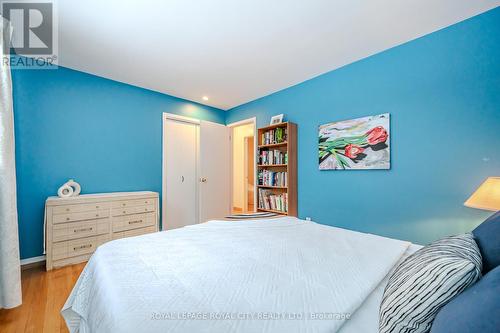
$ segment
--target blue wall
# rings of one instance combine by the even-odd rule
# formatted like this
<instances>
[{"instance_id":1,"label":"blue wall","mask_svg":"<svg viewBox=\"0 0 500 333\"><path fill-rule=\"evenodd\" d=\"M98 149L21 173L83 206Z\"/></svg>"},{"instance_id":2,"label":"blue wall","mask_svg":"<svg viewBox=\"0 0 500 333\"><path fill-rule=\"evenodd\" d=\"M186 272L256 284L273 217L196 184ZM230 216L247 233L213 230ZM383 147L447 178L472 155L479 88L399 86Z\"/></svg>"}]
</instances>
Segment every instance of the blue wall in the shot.
<instances>
[{"instance_id":1,"label":"blue wall","mask_svg":"<svg viewBox=\"0 0 500 333\"><path fill-rule=\"evenodd\" d=\"M289 120L299 124L299 215L322 223L424 243L431 241L443 235L469 231L489 213L464 207L462 203L487 176L500 175L500 8L287 89L236 108L227 113L187 101L64 68L56 70L13 70L19 226L22 259L42 254L43 205L46 197L55 194L58 187L71 176L82 184L84 193L95 192L141 190L161 191L161 113L168 112L224 123L257 116L259 126L265 125L272 115L284 113ZM392 169L388 171L319 171L317 161L317 128L319 124L386 112L391 113L391 141Z\"/></svg>"},{"instance_id":2,"label":"blue wall","mask_svg":"<svg viewBox=\"0 0 500 333\"><path fill-rule=\"evenodd\" d=\"M15 124L18 204L21 259L41 255L43 250L43 211L46 197L56 194L57 188L69 178L75 178L82 186L82 193L143 190L161 191L161 161L162 113L167 112L224 123L224 111L143 89L60 67L56 70L13 70L13 81Z\"/></svg>"},{"instance_id":3,"label":"blue wall","mask_svg":"<svg viewBox=\"0 0 500 333\"><path fill-rule=\"evenodd\" d=\"M496 9L463 22L276 93L230 110L226 118L226 124L257 115L258 126L266 125L272 115L284 113L287 119L298 124L299 173L298 178L300 218L308 216L320 223L410 240L419 243L426 243L444 235L469 231L489 213L464 207L463 202L487 176L500 175L500 9ZM391 171L318 171L317 144L318 124L387 112L391 113Z\"/></svg>"}]
</instances>

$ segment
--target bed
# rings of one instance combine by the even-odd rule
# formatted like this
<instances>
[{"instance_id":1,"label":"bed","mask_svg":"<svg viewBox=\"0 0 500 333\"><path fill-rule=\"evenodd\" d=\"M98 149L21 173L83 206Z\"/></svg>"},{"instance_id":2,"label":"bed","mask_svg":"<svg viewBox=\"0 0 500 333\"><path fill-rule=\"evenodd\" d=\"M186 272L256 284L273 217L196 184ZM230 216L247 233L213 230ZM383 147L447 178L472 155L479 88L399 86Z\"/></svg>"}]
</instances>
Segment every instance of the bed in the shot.
<instances>
[{"instance_id":1,"label":"bed","mask_svg":"<svg viewBox=\"0 0 500 333\"><path fill-rule=\"evenodd\" d=\"M217 220L173 230L113 241L100 246L88 262L61 311L70 332L335 332L347 333L358 332L378 332L378 309L388 275L398 262L420 247L411 243L319 224L290 217L244 221L231 221Z\"/></svg>"}]
</instances>

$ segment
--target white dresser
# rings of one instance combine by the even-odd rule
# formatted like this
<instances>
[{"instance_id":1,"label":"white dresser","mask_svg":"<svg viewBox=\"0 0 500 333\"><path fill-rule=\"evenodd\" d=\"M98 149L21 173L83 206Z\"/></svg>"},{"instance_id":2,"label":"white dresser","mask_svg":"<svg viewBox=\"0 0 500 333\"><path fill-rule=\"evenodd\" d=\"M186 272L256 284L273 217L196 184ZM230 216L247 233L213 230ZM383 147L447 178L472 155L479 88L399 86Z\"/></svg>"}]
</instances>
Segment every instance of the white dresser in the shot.
<instances>
[{"instance_id":1,"label":"white dresser","mask_svg":"<svg viewBox=\"0 0 500 333\"><path fill-rule=\"evenodd\" d=\"M108 241L120 238L135 236L158 231L159 225L159 197L157 192L118 192L115 193L87 194L69 198L49 197L46 201L45 211L46 265L47 270L58 267L87 261L98 246Z\"/></svg>"}]
</instances>

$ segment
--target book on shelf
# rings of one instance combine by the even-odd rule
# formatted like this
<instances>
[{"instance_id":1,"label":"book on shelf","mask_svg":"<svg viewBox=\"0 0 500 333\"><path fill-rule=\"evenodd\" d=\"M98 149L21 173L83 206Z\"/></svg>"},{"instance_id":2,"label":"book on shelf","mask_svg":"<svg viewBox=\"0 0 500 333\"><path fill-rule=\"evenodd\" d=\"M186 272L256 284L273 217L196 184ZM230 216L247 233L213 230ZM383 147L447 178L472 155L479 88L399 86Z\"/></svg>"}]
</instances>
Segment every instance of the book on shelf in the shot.
<instances>
[{"instance_id":1,"label":"book on shelf","mask_svg":"<svg viewBox=\"0 0 500 333\"><path fill-rule=\"evenodd\" d=\"M287 138L287 128L285 127L280 127L266 131L261 134L261 145L277 144L280 143L286 142Z\"/></svg>"},{"instance_id":2,"label":"book on shelf","mask_svg":"<svg viewBox=\"0 0 500 333\"><path fill-rule=\"evenodd\" d=\"M279 211L284 212L288 212L288 197L287 193L280 193L282 194L273 193L272 191L263 189L259 189L259 193L258 197L259 201L259 208L261 209Z\"/></svg>"},{"instance_id":3,"label":"book on shelf","mask_svg":"<svg viewBox=\"0 0 500 333\"><path fill-rule=\"evenodd\" d=\"M259 170L258 173L258 185L268 186L285 187L288 185L288 177L287 172L276 172L263 169L265 170Z\"/></svg>"},{"instance_id":4,"label":"book on shelf","mask_svg":"<svg viewBox=\"0 0 500 333\"><path fill-rule=\"evenodd\" d=\"M288 159L288 154L289 153L278 150L261 150L259 154L259 164L262 165L285 164L286 164Z\"/></svg>"}]
</instances>

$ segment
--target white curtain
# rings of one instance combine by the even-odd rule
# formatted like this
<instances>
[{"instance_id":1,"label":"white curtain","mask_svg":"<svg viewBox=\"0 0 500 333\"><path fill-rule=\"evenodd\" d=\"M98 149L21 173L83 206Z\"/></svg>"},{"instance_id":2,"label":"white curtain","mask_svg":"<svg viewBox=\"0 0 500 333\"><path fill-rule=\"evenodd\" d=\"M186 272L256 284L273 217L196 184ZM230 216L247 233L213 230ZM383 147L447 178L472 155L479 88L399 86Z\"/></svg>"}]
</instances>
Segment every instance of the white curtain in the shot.
<instances>
[{"instance_id":1,"label":"white curtain","mask_svg":"<svg viewBox=\"0 0 500 333\"><path fill-rule=\"evenodd\" d=\"M4 61L9 55L4 53L3 46L3 42L8 39L4 38L0 38L0 54L1 58L0 65L0 308L11 308L20 305L22 301L21 291L20 265L17 208L16 195L16 183L14 139L14 125L11 76L9 65ZM4 19L0 17L0 37L10 36L10 25L4 24Z\"/></svg>"}]
</instances>

